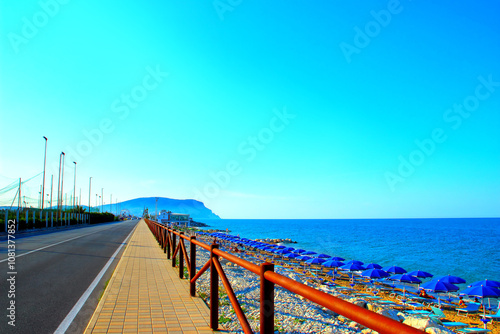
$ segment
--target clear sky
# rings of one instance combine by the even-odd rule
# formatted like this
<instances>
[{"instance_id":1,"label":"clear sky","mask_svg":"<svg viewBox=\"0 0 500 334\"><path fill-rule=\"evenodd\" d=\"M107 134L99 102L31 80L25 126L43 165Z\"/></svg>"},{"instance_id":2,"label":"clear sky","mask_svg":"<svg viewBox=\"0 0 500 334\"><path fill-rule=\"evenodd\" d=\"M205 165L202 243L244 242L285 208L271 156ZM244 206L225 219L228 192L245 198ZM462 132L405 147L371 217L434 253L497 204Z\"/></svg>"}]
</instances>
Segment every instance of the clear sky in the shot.
<instances>
[{"instance_id":1,"label":"clear sky","mask_svg":"<svg viewBox=\"0 0 500 334\"><path fill-rule=\"evenodd\" d=\"M89 180L92 176L92 203L103 187L105 202L152 196L200 200L222 218L500 217L500 1L316 1L250 1L246 0L125 2L121 1L34 0L16 1L1 1L0 116L0 188L43 171L44 136L48 137L46 193L50 193L51 174L56 189L60 151L66 152L64 191L73 192L74 160L77 164L77 197L82 190L82 204L88 205ZM26 183L24 194L36 201L42 176ZM16 190L0 195L0 204L11 202Z\"/></svg>"}]
</instances>

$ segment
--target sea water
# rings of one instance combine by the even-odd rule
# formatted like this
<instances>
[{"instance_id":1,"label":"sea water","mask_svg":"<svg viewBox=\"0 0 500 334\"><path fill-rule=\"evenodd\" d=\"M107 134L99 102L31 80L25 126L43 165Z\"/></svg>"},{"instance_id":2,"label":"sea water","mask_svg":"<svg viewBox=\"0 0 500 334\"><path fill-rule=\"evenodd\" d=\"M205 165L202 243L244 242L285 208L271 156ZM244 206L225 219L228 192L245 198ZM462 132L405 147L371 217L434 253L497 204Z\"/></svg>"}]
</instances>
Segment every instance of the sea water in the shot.
<instances>
[{"instance_id":1,"label":"sea water","mask_svg":"<svg viewBox=\"0 0 500 334\"><path fill-rule=\"evenodd\" d=\"M453 219L346 219L324 220L236 220L232 219L212 220L201 220L212 228L224 230L229 229L231 234L250 239L275 238L289 238L298 243L290 246L335 256L339 256L349 260L353 259L362 261L366 264L377 263L383 266L396 265L402 267L408 271L419 270L426 271L436 276L449 274L461 277L470 283L485 279L500 281L500 218L465 218ZM467 285L459 285L463 288Z\"/></svg>"}]
</instances>

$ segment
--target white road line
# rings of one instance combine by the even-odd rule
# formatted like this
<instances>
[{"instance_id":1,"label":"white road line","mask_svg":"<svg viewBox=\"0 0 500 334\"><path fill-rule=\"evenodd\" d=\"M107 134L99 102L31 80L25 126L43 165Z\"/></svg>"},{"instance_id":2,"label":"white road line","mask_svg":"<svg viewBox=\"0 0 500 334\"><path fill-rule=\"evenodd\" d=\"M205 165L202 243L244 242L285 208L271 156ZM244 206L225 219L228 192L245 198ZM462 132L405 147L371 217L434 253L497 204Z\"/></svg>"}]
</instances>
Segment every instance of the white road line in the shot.
<instances>
[{"instance_id":1,"label":"white road line","mask_svg":"<svg viewBox=\"0 0 500 334\"><path fill-rule=\"evenodd\" d=\"M137 226L137 224L127 237L118 248L108 261L107 263L100 272L72 309L61 323L54 333L55 334L61 334L65 333L89 297L115 258L116 256L135 230Z\"/></svg>"},{"instance_id":2,"label":"white road line","mask_svg":"<svg viewBox=\"0 0 500 334\"><path fill-rule=\"evenodd\" d=\"M16 258L36 252L53 246L57 245L73 240L86 236L100 232L104 231L111 228L112 227L105 229L104 229L87 234L79 236L58 242L53 244L38 248L39 249L32 250L28 252L20 254L21 255L16 255ZM0 260L0 263L4 262L8 260L8 258L7 258L3 260Z\"/></svg>"}]
</instances>

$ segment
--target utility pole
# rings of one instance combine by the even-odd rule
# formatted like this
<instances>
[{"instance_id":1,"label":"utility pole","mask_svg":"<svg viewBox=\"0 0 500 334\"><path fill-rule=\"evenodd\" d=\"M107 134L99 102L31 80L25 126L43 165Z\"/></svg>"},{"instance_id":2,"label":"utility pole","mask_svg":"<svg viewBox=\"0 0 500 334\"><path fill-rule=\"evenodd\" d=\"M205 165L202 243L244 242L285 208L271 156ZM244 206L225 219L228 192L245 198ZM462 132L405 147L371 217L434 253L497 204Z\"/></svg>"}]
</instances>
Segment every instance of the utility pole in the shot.
<instances>
[{"instance_id":1,"label":"utility pole","mask_svg":"<svg viewBox=\"0 0 500 334\"><path fill-rule=\"evenodd\" d=\"M50 201L50 206L52 209L53 203L52 204L53 189L53 175L51 175L51 186Z\"/></svg>"},{"instance_id":2,"label":"utility pole","mask_svg":"<svg viewBox=\"0 0 500 334\"><path fill-rule=\"evenodd\" d=\"M101 213L103 213L103 200L104 202L103 197L103 187L101 190Z\"/></svg>"},{"instance_id":3,"label":"utility pole","mask_svg":"<svg viewBox=\"0 0 500 334\"><path fill-rule=\"evenodd\" d=\"M89 214L91 211L91 183L92 177L90 177L89 180L89 204L88 202Z\"/></svg>"},{"instance_id":4,"label":"utility pole","mask_svg":"<svg viewBox=\"0 0 500 334\"><path fill-rule=\"evenodd\" d=\"M18 205L18 212L20 208L22 203L21 202L21 177L19 180L19 189L18 194L19 192Z\"/></svg>"},{"instance_id":5,"label":"utility pole","mask_svg":"<svg viewBox=\"0 0 500 334\"><path fill-rule=\"evenodd\" d=\"M73 201L73 211L76 212L76 203L77 205L76 198L76 180L77 164L74 160L73 162L75 166L74 169L74 184Z\"/></svg>"},{"instance_id":6,"label":"utility pole","mask_svg":"<svg viewBox=\"0 0 500 334\"><path fill-rule=\"evenodd\" d=\"M45 192L44 194L45 188L45 180L46 162L47 144L47 137L43 136L43 137L45 140L45 146L44 161L43 178L42 195L42 203L41 207L42 211L44 207L43 201L44 203Z\"/></svg>"}]
</instances>

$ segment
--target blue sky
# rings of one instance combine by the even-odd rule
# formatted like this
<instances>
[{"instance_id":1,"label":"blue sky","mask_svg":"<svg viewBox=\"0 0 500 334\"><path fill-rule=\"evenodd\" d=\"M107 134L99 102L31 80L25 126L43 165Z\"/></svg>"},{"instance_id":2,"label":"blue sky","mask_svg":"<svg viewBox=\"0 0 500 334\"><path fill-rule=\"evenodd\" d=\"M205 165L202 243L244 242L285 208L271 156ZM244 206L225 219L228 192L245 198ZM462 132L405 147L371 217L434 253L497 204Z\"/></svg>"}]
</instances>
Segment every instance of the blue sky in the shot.
<instances>
[{"instance_id":1,"label":"blue sky","mask_svg":"<svg viewBox=\"0 0 500 334\"><path fill-rule=\"evenodd\" d=\"M198 199L224 218L500 217L500 43L499 2L376 1L368 3L341 1L273 1L155 1L131 4L114 1L8 1L1 2L0 119L2 126L0 149L0 188L20 178L27 179L43 171L44 136L48 137L46 183L53 174L56 189L60 151L66 152L65 189L72 193L75 160L77 164L77 196L81 187L83 204L88 204L89 180L92 176L92 202L103 187L105 202L152 196ZM36 203L42 177L26 183L24 193ZM11 201L15 191L0 195L1 205Z\"/></svg>"}]
</instances>

